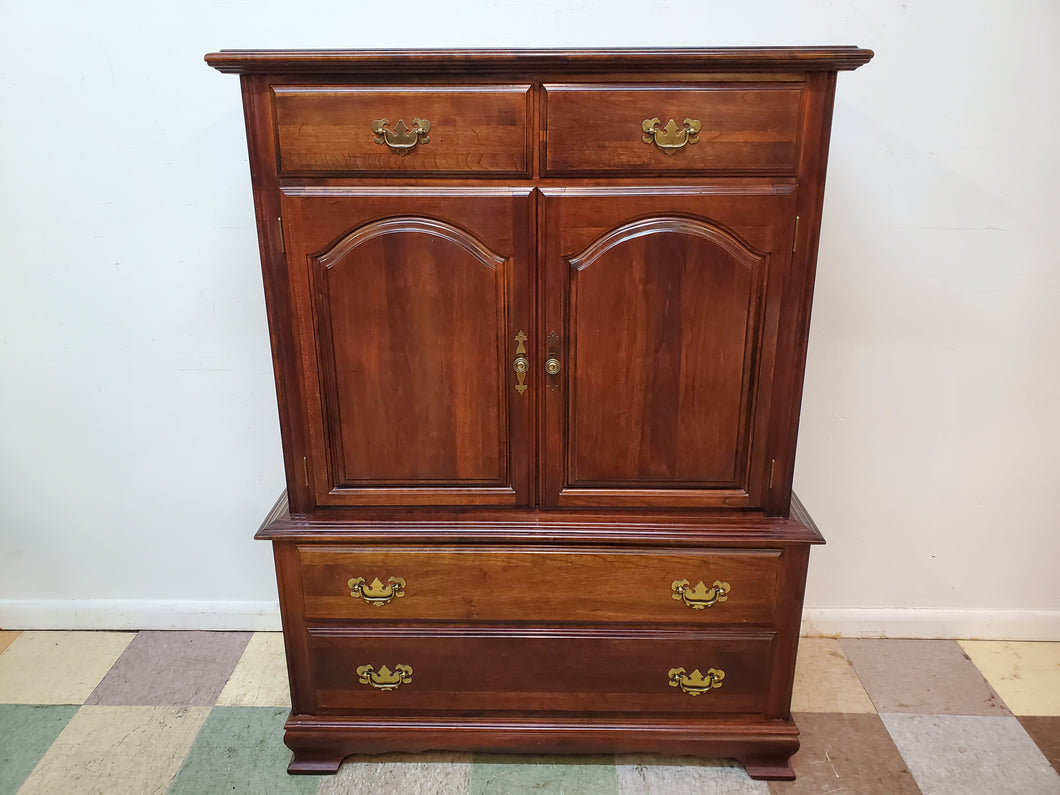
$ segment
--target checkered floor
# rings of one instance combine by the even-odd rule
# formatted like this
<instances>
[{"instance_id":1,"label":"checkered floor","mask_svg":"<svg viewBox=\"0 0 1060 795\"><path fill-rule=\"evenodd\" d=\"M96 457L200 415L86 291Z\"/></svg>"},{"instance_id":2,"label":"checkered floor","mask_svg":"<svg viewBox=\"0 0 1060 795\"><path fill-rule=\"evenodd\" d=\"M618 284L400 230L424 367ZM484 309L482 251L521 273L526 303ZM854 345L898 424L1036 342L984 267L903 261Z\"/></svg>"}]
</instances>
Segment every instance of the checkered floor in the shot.
<instances>
[{"instance_id":1,"label":"checkered floor","mask_svg":"<svg viewBox=\"0 0 1060 795\"><path fill-rule=\"evenodd\" d=\"M750 780L739 766L725 762L643 756L597 757L522 757L452 754L349 758L335 777L290 777L285 772L290 753L282 746L282 728L289 706L281 636L275 633L147 632L0 632L0 793L190 793L488 793L637 793L938 793L943 794L1060 793L1060 644L962 641L803 639L793 705L804 745L794 760L798 781L767 784Z\"/></svg>"}]
</instances>

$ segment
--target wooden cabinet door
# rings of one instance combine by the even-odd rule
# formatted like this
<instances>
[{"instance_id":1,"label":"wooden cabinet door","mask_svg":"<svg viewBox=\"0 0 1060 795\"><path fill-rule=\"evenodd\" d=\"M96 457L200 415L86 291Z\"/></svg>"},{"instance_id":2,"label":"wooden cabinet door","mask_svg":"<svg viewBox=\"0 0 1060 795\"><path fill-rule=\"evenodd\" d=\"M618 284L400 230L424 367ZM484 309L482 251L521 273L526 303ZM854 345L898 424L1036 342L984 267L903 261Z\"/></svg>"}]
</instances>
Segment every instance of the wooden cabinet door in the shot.
<instances>
[{"instance_id":1,"label":"wooden cabinet door","mask_svg":"<svg viewBox=\"0 0 1060 795\"><path fill-rule=\"evenodd\" d=\"M794 229L794 184L741 183L728 188L592 188L542 191L544 293L541 334L559 361L559 374L546 378L542 435L542 504L549 506L761 507L770 470L766 439L780 300L790 262Z\"/></svg>"},{"instance_id":2,"label":"wooden cabinet door","mask_svg":"<svg viewBox=\"0 0 1060 795\"><path fill-rule=\"evenodd\" d=\"M513 365L519 331L532 331L528 265L530 212L528 191L392 188L286 189L282 202L285 241L303 367L308 436L307 477L317 505L527 505L529 501L531 391L518 392Z\"/></svg>"}]
</instances>

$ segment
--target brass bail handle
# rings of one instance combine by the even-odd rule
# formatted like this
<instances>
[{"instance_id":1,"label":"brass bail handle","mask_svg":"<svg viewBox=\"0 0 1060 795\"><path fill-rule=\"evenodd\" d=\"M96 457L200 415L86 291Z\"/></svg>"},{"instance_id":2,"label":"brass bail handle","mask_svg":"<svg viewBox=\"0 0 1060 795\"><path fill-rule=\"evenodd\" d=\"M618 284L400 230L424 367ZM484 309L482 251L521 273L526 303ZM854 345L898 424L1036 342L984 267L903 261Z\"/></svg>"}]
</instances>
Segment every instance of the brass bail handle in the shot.
<instances>
[{"instance_id":1,"label":"brass bail handle","mask_svg":"<svg viewBox=\"0 0 1060 795\"><path fill-rule=\"evenodd\" d=\"M672 118L662 127L660 118L656 117L642 121L643 142L649 144L653 143L667 155L671 155L687 144L696 144L701 127L701 123L698 119L685 118L679 128L676 120Z\"/></svg>"},{"instance_id":2,"label":"brass bail handle","mask_svg":"<svg viewBox=\"0 0 1060 795\"><path fill-rule=\"evenodd\" d=\"M431 126L427 119L413 118L411 127L405 123L403 119L399 119L396 124L392 126L388 118L371 121L371 129L375 137L374 140L376 144L388 146L392 151L403 155L409 152L418 145L425 145L430 142L429 133Z\"/></svg>"},{"instance_id":3,"label":"brass bail handle","mask_svg":"<svg viewBox=\"0 0 1060 795\"><path fill-rule=\"evenodd\" d=\"M392 672L385 664L377 670L371 665L361 665L356 668L359 683L367 685L384 692L393 691L403 685L412 684L413 670L411 666L403 664L397 664Z\"/></svg>"},{"instance_id":4,"label":"brass bail handle","mask_svg":"<svg viewBox=\"0 0 1060 795\"><path fill-rule=\"evenodd\" d=\"M698 668L689 673L682 666L668 670L668 683L670 687L680 688L681 691L691 696L698 696L721 687L725 676L724 670L717 668L709 668L704 675Z\"/></svg>"}]
</instances>

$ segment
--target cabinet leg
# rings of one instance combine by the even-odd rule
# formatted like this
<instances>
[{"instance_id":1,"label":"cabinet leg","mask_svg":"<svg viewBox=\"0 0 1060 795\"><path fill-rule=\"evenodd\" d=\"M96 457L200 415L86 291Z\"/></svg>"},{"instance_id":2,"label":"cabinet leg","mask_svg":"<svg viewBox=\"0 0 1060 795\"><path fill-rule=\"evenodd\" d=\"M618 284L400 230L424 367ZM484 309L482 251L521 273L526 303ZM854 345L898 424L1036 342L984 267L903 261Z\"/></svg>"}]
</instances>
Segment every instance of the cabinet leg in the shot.
<instances>
[{"instance_id":1,"label":"cabinet leg","mask_svg":"<svg viewBox=\"0 0 1060 795\"><path fill-rule=\"evenodd\" d=\"M289 774L306 774L329 775L336 773L347 753L336 749L301 749L295 748L290 762L287 769Z\"/></svg>"},{"instance_id":2,"label":"cabinet leg","mask_svg":"<svg viewBox=\"0 0 1060 795\"><path fill-rule=\"evenodd\" d=\"M790 764L791 754L778 754L774 755L749 755L737 758L752 779L761 780L792 780L796 778L795 773Z\"/></svg>"}]
</instances>

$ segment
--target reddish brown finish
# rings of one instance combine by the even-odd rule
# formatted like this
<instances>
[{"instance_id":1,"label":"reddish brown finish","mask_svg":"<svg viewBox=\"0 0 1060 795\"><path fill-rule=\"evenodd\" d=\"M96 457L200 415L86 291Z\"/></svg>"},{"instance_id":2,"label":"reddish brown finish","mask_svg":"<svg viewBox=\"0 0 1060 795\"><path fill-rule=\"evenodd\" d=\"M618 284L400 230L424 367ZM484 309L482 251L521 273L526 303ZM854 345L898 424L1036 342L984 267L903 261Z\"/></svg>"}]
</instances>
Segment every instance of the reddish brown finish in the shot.
<instances>
[{"instance_id":1,"label":"reddish brown finish","mask_svg":"<svg viewBox=\"0 0 1060 795\"><path fill-rule=\"evenodd\" d=\"M525 173L528 167L529 131L528 112L530 85L513 86L356 88L320 85L286 85L273 87L281 173L288 175L315 173L381 172L394 174L494 172L516 174ZM429 121L429 142L415 145L407 154L397 156L384 144L376 143L371 122L385 118L393 125L402 119L410 127L416 117Z\"/></svg>"},{"instance_id":2,"label":"reddish brown finish","mask_svg":"<svg viewBox=\"0 0 1060 795\"><path fill-rule=\"evenodd\" d=\"M697 76L729 72L771 73L853 70L863 65L873 58L873 51L852 46L822 47L669 48L581 49L429 50L227 50L206 55L207 63L222 72L245 74L296 74L310 73L351 78L363 74L433 76L442 75L477 76L495 74L548 74L637 72L664 76L679 72L690 72Z\"/></svg>"},{"instance_id":3,"label":"reddish brown finish","mask_svg":"<svg viewBox=\"0 0 1060 795\"><path fill-rule=\"evenodd\" d=\"M447 190L439 192L334 190L322 193L290 189L282 201L293 292L300 303L299 328L303 352L316 350L305 362L312 448L310 473L318 505L396 504L526 504L529 500L527 445L530 397L517 394L511 364L517 332L529 326L526 197L513 192Z\"/></svg>"},{"instance_id":4,"label":"reddish brown finish","mask_svg":"<svg viewBox=\"0 0 1060 795\"><path fill-rule=\"evenodd\" d=\"M546 85L546 141L545 170L551 174L630 171L634 173L681 174L716 171L752 173L790 174L795 172L802 82L772 84L752 83L719 83L693 89L674 85ZM664 127L672 118L680 129L688 117L702 124L696 140L669 154L643 139L642 122L656 117Z\"/></svg>"},{"instance_id":5,"label":"reddish brown finish","mask_svg":"<svg viewBox=\"0 0 1060 795\"><path fill-rule=\"evenodd\" d=\"M490 751L543 754L597 754L604 750L616 753L653 753L673 757L675 749L692 756L731 757L741 761L753 777L768 779L794 779L788 760L799 748L798 733L792 721L757 721L716 716L702 720L688 714L664 722L630 718L532 718L411 718L407 719L332 717L325 719L294 715L287 722L284 741L294 752L290 773L334 773L348 754L381 754L398 747L410 753L435 750Z\"/></svg>"},{"instance_id":6,"label":"reddish brown finish","mask_svg":"<svg viewBox=\"0 0 1060 795\"><path fill-rule=\"evenodd\" d=\"M322 714L369 714L391 712L425 715L440 711L477 717L500 713L575 713L586 717L602 713L679 715L715 713L750 714L763 712L769 673L771 633L731 633L720 638L703 632L648 630L517 629L513 628L458 627L447 630L320 628L309 630L317 710ZM694 697L669 684L668 671L678 667L705 673L712 667L726 672L720 687ZM354 669L367 663L376 668L406 665L413 669L412 681L386 693L359 682Z\"/></svg>"},{"instance_id":7,"label":"reddish brown finish","mask_svg":"<svg viewBox=\"0 0 1060 795\"><path fill-rule=\"evenodd\" d=\"M871 51L837 47L718 50L227 52L206 56L214 68L241 74L290 502L277 504L257 536L274 542L293 708L284 739L294 752L290 772L333 772L347 754L438 749L554 753L646 752L734 757L756 778L793 778L788 760L799 746L790 701L809 546L823 541L815 527L787 518L835 75L869 61ZM372 120L428 118L431 140L403 155L373 141ZM700 140L668 155L642 140L642 122L698 119ZM698 611L673 598L672 582L729 582L728 600ZM378 607L350 595L349 578L404 578L404 595ZM694 697L668 685L667 671L725 668L722 688ZM414 667L413 681L387 693L356 681L360 664ZM513 361L518 331L525 331L526 394L517 393ZM555 354L560 373L545 375L545 359Z\"/></svg>"},{"instance_id":8,"label":"reddish brown finish","mask_svg":"<svg viewBox=\"0 0 1060 795\"><path fill-rule=\"evenodd\" d=\"M470 547L357 547L302 545L298 547L306 618L317 620L336 618L376 622L415 621L510 621L516 616L524 622L558 623L563 621L681 623L704 627L714 624L771 624L781 555L779 550L716 550L707 555L697 550L628 550L601 548L569 549L544 547L494 548ZM379 607L352 596L346 582L353 576L386 583L391 575L406 579L405 595ZM702 580L708 588L716 580L731 585L725 601L694 610L675 597L671 585L675 580L686 580L693 586Z\"/></svg>"},{"instance_id":9,"label":"reddish brown finish","mask_svg":"<svg viewBox=\"0 0 1060 795\"><path fill-rule=\"evenodd\" d=\"M768 422L769 390L781 293L786 278L794 224L790 222L794 188L784 184L743 185L732 190L699 188L583 189L544 192L544 248L546 279L545 329L559 332L565 368L545 397L544 505L760 507L768 468L764 436L753 431Z\"/></svg>"}]
</instances>

